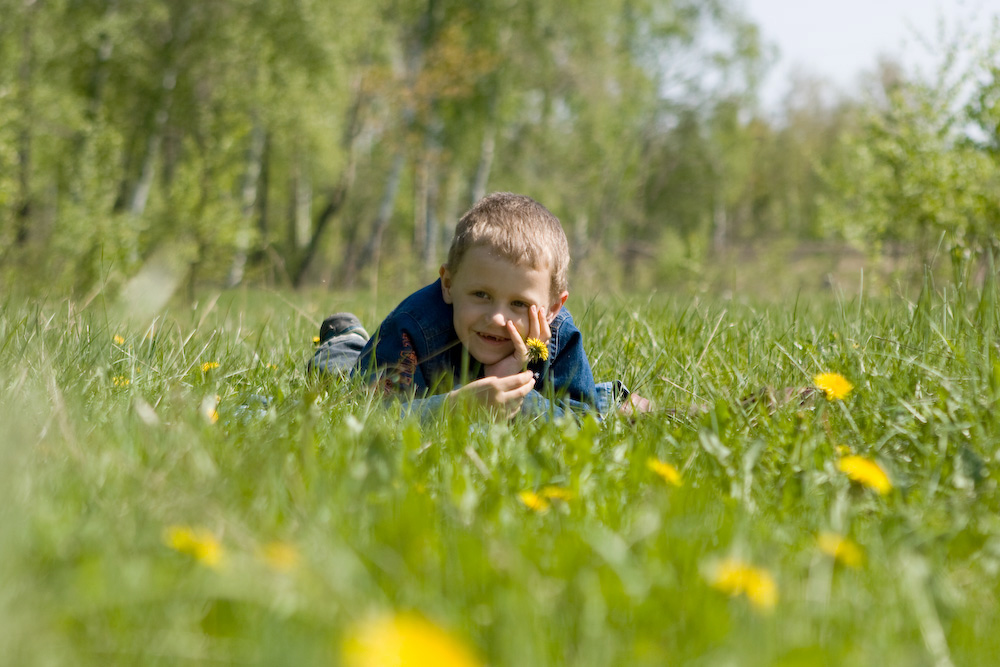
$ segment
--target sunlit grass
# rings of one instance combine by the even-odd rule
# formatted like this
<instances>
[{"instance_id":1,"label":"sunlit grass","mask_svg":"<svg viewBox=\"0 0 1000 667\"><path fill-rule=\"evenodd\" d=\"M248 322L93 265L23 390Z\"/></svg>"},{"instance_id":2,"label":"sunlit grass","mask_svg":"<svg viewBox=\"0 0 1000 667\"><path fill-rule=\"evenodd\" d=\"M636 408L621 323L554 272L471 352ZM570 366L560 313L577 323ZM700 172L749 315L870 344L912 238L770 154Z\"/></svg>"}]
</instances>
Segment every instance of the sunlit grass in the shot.
<instances>
[{"instance_id":1,"label":"sunlit grass","mask_svg":"<svg viewBox=\"0 0 1000 667\"><path fill-rule=\"evenodd\" d=\"M998 312L988 290L963 294L964 308L931 288L918 301L813 299L781 308L718 300L597 301L574 308L599 380L619 378L665 412L636 418L487 424L457 413L423 423L370 396L353 381L321 382L304 374L317 323L327 311L354 309L373 325L388 307L356 301L239 292L180 308L151 322L134 323L94 305L81 311L67 302L2 305L0 315L0 475L0 652L12 664L338 664L355 631L374 619L408 618L406 642L434 642L491 665L838 664L990 664L999 644L1000 519L996 483L1000 365ZM835 373L853 387L834 399L780 390L810 387L824 373Z\"/></svg>"}]
</instances>

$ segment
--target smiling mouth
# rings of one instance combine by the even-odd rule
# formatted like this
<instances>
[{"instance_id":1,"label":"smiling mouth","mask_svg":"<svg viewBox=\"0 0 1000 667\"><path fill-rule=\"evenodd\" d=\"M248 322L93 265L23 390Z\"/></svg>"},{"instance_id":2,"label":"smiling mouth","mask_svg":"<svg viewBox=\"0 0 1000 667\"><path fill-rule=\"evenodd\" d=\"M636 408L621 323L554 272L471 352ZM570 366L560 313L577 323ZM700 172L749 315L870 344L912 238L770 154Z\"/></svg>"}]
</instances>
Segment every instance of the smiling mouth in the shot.
<instances>
[{"instance_id":1,"label":"smiling mouth","mask_svg":"<svg viewBox=\"0 0 1000 667\"><path fill-rule=\"evenodd\" d=\"M501 344L509 341L509 338L505 337L500 337L480 332L477 332L477 336L481 339L487 342L495 344Z\"/></svg>"}]
</instances>

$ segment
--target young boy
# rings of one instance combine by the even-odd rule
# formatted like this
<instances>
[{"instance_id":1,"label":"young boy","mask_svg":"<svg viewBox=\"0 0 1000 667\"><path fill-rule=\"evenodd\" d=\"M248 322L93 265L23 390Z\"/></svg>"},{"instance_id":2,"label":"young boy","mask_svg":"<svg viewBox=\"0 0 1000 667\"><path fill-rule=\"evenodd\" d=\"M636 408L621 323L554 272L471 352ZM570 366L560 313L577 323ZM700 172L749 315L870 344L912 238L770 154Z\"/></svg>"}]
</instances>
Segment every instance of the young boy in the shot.
<instances>
[{"instance_id":1,"label":"young boy","mask_svg":"<svg viewBox=\"0 0 1000 667\"><path fill-rule=\"evenodd\" d=\"M569 246L559 220L541 204L526 196L497 192L480 200L459 221L446 263L440 267L440 279L409 296L386 317L358 355L358 337L364 330L350 314L337 314L324 322L320 346L308 366L321 371L344 371L356 353L353 370L409 403L410 408L425 413L456 402L482 406L503 417L594 409L605 414L614 402L629 396L620 383L595 384L580 333L564 305L568 297ZM539 347L544 344L543 360L529 364L529 342Z\"/></svg>"}]
</instances>

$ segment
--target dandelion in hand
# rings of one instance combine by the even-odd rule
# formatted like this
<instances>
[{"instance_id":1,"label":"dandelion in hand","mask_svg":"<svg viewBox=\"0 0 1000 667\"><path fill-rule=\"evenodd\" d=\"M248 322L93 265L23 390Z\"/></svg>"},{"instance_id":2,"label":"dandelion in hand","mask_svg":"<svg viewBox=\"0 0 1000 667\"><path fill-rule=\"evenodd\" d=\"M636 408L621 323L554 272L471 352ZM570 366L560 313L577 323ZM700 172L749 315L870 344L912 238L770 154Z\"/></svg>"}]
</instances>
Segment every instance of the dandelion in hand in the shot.
<instances>
[{"instance_id":1,"label":"dandelion in hand","mask_svg":"<svg viewBox=\"0 0 1000 667\"><path fill-rule=\"evenodd\" d=\"M892 483L883 469L874 461L860 456L852 455L841 458L838 463L839 470L844 473L854 482L872 489L883 495L887 495L892 488Z\"/></svg>"},{"instance_id":2,"label":"dandelion in hand","mask_svg":"<svg viewBox=\"0 0 1000 667\"><path fill-rule=\"evenodd\" d=\"M548 357L548 348L546 343L536 338L528 338L525 342L527 348L528 362L533 363L541 361L546 361Z\"/></svg>"},{"instance_id":3,"label":"dandelion in hand","mask_svg":"<svg viewBox=\"0 0 1000 667\"><path fill-rule=\"evenodd\" d=\"M164 543L171 549L190 556L201 563L212 568L217 568L221 563L223 552L222 546L212 533L203 528L196 528L180 525L173 525L166 529L163 536Z\"/></svg>"},{"instance_id":4,"label":"dandelion in hand","mask_svg":"<svg viewBox=\"0 0 1000 667\"><path fill-rule=\"evenodd\" d=\"M463 641L414 613L401 614L385 614L360 623L348 631L342 647L343 664L349 667L381 667L387 665L395 665L401 667L433 666L440 667L473 667L483 664Z\"/></svg>"},{"instance_id":5,"label":"dandelion in hand","mask_svg":"<svg viewBox=\"0 0 1000 667\"><path fill-rule=\"evenodd\" d=\"M763 611L771 611L777 602L777 586L773 578L767 570L755 567L736 558L728 558L714 565L708 577L709 584L714 588L731 596L745 595L752 605Z\"/></svg>"},{"instance_id":6,"label":"dandelion in hand","mask_svg":"<svg viewBox=\"0 0 1000 667\"><path fill-rule=\"evenodd\" d=\"M840 374L836 373L822 373L814 377L814 383L817 388L823 390L828 400L843 400L853 390L853 384Z\"/></svg>"}]
</instances>

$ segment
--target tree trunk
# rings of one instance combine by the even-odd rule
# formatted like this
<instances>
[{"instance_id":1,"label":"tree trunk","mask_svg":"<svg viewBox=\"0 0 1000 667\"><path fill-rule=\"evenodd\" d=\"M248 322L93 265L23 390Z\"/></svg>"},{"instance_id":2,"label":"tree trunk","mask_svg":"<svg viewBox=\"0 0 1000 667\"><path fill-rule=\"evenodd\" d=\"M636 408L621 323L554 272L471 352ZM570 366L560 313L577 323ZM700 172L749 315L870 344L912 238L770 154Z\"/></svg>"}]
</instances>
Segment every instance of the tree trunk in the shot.
<instances>
[{"instance_id":1,"label":"tree trunk","mask_svg":"<svg viewBox=\"0 0 1000 667\"><path fill-rule=\"evenodd\" d=\"M418 249L422 266L428 268L432 266L436 258L438 239L438 218L437 214L440 176L439 168L441 149L440 134L443 130L441 122L436 117L431 122L425 138L425 144L418 175L417 199L415 209L418 213L415 220L415 242L414 247Z\"/></svg>"},{"instance_id":2,"label":"tree trunk","mask_svg":"<svg viewBox=\"0 0 1000 667\"><path fill-rule=\"evenodd\" d=\"M308 174L301 166L300 161L295 164L293 188L292 221L290 239L294 248L302 250L309 244L312 224L311 213L311 206L313 194L311 181Z\"/></svg>"},{"instance_id":3,"label":"tree trunk","mask_svg":"<svg viewBox=\"0 0 1000 667\"><path fill-rule=\"evenodd\" d=\"M251 133L247 159L247 167L241 190L241 222L236 238L236 250L226 283L227 287L234 287L240 284L243 279L250 250L253 224L253 217L256 207L262 167L266 133L259 120L255 120Z\"/></svg>"},{"instance_id":4,"label":"tree trunk","mask_svg":"<svg viewBox=\"0 0 1000 667\"><path fill-rule=\"evenodd\" d=\"M346 286L354 286L358 272L372 264L377 272L383 235L391 219L405 163L405 152L400 148L395 156L386 181L376 216L366 243L357 256L352 255L345 259L346 270L344 276L344 282Z\"/></svg>"},{"instance_id":5,"label":"tree trunk","mask_svg":"<svg viewBox=\"0 0 1000 667\"><path fill-rule=\"evenodd\" d=\"M714 199L713 210L713 228L712 245L713 251L716 255L720 255L725 249L727 244L727 230L728 222L725 204L721 193L717 192Z\"/></svg>"},{"instance_id":6,"label":"tree trunk","mask_svg":"<svg viewBox=\"0 0 1000 667\"><path fill-rule=\"evenodd\" d=\"M471 190L471 203L473 204L485 196L489 178L495 154L496 134L496 124L490 120L485 129L480 150L480 156Z\"/></svg>"},{"instance_id":7,"label":"tree trunk","mask_svg":"<svg viewBox=\"0 0 1000 667\"><path fill-rule=\"evenodd\" d=\"M155 173L155 168L169 115L170 108L176 83L177 72L175 67L170 66L164 74L161 85L162 91L161 99L154 116L154 122L152 130L147 140L145 153L139 179L130 198L128 209L131 214L138 216L144 212L151 190Z\"/></svg>"},{"instance_id":8,"label":"tree trunk","mask_svg":"<svg viewBox=\"0 0 1000 667\"><path fill-rule=\"evenodd\" d=\"M341 145L347 153L348 161L336 187L331 189L326 204L320 212L300 256L291 273L293 287L299 288L304 280L306 273L318 250L321 239L330 222L339 212L346 200L347 196L353 185L356 173L356 144L361 128L362 109L366 100L363 83L360 79L355 84L355 98L348 114L348 119L341 140Z\"/></svg>"},{"instance_id":9,"label":"tree trunk","mask_svg":"<svg viewBox=\"0 0 1000 667\"><path fill-rule=\"evenodd\" d=\"M32 149L33 95L34 53L34 13L38 6L36 0L24 0L27 8L21 39L22 43L22 59L18 69L18 92L22 117L17 139L18 183L17 204L15 210L15 225L14 244L21 248L28 242L33 207L31 189Z\"/></svg>"}]
</instances>

